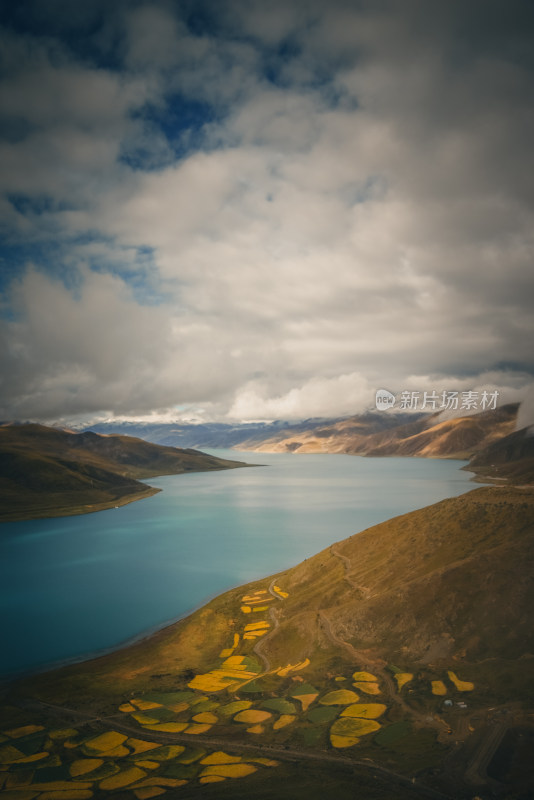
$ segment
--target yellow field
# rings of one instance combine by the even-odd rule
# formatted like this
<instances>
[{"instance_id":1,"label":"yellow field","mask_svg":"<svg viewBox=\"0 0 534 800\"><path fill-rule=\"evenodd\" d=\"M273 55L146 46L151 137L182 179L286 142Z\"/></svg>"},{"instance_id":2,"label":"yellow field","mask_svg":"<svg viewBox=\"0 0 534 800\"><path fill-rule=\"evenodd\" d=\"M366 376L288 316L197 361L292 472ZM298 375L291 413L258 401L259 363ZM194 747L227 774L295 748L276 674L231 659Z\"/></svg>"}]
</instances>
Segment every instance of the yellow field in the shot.
<instances>
[{"instance_id":1,"label":"yellow field","mask_svg":"<svg viewBox=\"0 0 534 800\"><path fill-rule=\"evenodd\" d=\"M155 708L160 708L162 707L160 703L153 702L140 699L132 699L131 704L135 705L140 711L149 710Z\"/></svg>"},{"instance_id":2,"label":"yellow field","mask_svg":"<svg viewBox=\"0 0 534 800\"><path fill-rule=\"evenodd\" d=\"M175 713L179 713L189 708L189 703L185 701L184 701L174 704L168 704L166 707L170 710L174 711Z\"/></svg>"},{"instance_id":3,"label":"yellow field","mask_svg":"<svg viewBox=\"0 0 534 800\"><path fill-rule=\"evenodd\" d=\"M140 800L149 800L154 797L158 796L165 793L165 789L161 788L157 786L151 787L141 787L133 790L136 797Z\"/></svg>"},{"instance_id":4,"label":"yellow field","mask_svg":"<svg viewBox=\"0 0 534 800\"><path fill-rule=\"evenodd\" d=\"M129 755L130 753L128 748L122 745L116 747L106 751L102 754L108 757L123 757Z\"/></svg>"},{"instance_id":5,"label":"yellow field","mask_svg":"<svg viewBox=\"0 0 534 800\"><path fill-rule=\"evenodd\" d=\"M209 776L200 777L199 780L200 783L205 784L219 782L223 781L226 779L224 777L215 775L207 775Z\"/></svg>"},{"instance_id":6,"label":"yellow field","mask_svg":"<svg viewBox=\"0 0 534 800\"><path fill-rule=\"evenodd\" d=\"M359 696L353 691L344 689L340 689L329 692L318 701L322 705L348 705L359 700Z\"/></svg>"},{"instance_id":7,"label":"yellow field","mask_svg":"<svg viewBox=\"0 0 534 800\"><path fill-rule=\"evenodd\" d=\"M372 703L368 704L356 703L345 708L340 715L342 717L352 717L370 719L375 719L382 715L387 710L387 706L383 704L374 704Z\"/></svg>"},{"instance_id":8,"label":"yellow field","mask_svg":"<svg viewBox=\"0 0 534 800\"><path fill-rule=\"evenodd\" d=\"M80 791L91 789L92 784L88 782L53 781L55 782L37 782L32 784L31 789L41 791L68 792L73 790Z\"/></svg>"},{"instance_id":9,"label":"yellow field","mask_svg":"<svg viewBox=\"0 0 534 800\"><path fill-rule=\"evenodd\" d=\"M398 690L400 691L405 684L409 682L413 679L413 673L395 673L394 677L397 683Z\"/></svg>"},{"instance_id":10,"label":"yellow field","mask_svg":"<svg viewBox=\"0 0 534 800\"><path fill-rule=\"evenodd\" d=\"M91 772L99 767L104 763L104 759L92 759L89 758L85 759L79 759L74 761L70 766L69 772L72 777L76 777Z\"/></svg>"},{"instance_id":11,"label":"yellow field","mask_svg":"<svg viewBox=\"0 0 534 800\"><path fill-rule=\"evenodd\" d=\"M147 724L142 727L152 731L161 732L178 733L183 732L186 728L188 724L187 722L170 722L166 723Z\"/></svg>"},{"instance_id":12,"label":"yellow field","mask_svg":"<svg viewBox=\"0 0 534 800\"><path fill-rule=\"evenodd\" d=\"M279 718L273 725L273 729L276 730L283 728L295 721L296 717L295 715L282 714Z\"/></svg>"},{"instance_id":13,"label":"yellow field","mask_svg":"<svg viewBox=\"0 0 534 800\"><path fill-rule=\"evenodd\" d=\"M251 673L246 671L214 670L208 673L196 676L188 685L190 688L204 692L217 692L233 685L241 683L249 678L255 677L255 673Z\"/></svg>"},{"instance_id":14,"label":"yellow field","mask_svg":"<svg viewBox=\"0 0 534 800\"><path fill-rule=\"evenodd\" d=\"M134 719L142 725L155 724L159 721L156 717L152 717L148 715L141 712L137 712L130 715Z\"/></svg>"},{"instance_id":15,"label":"yellow field","mask_svg":"<svg viewBox=\"0 0 534 800\"><path fill-rule=\"evenodd\" d=\"M352 677L353 681L372 681L377 682L377 677L371 673L363 671L358 671L353 673Z\"/></svg>"},{"instance_id":16,"label":"yellow field","mask_svg":"<svg viewBox=\"0 0 534 800\"><path fill-rule=\"evenodd\" d=\"M204 733L210 730L212 726L211 724L203 724L191 723L185 728L184 733L192 735L196 735Z\"/></svg>"},{"instance_id":17,"label":"yellow field","mask_svg":"<svg viewBox=\"0 0 534 800\"><path fill-rule=\"evenodd\" d=\"M369 681L357 681L353 683L354 687L368 694L375 695L382 694L377 683Z\"/></svg>"},{"instance_id":18,"label":"yellow field","mask_svg":"<svg viewBox=\"0 0 534 800\"><path fill-rule=\"evenodd\" d=\"M134 766L101 781L99 785L101 790L111 790L121 788L136 782L146 777L146 772L135 766Z\"/></svg>"},{"instance_id":19,"label":"yellow field","mask_svg":"<svg viewBox=\"0 0 534 800\"><path fill-rule=\"evenodd\" d=\"M223 663L222 667L233 668L237 666L241 665L244 660L244 656L232 655L226 659Z\"/></svg>"},{"instance_id":20,"label":"yellow field","mask_svg":"<svg viewBox=\"0 0 534 800\"><path fill-rule=\"evenodd\" d=\"M281 588L275 585L276 586L273 586L273 591L274 591L281 597L285 599L290 595L286 592L280 589Z\"/></svg>"},{"instance_id":21,"label":"yellow field","mask_svg":"<svg viewBox=\"0 0 534 800\"><path fill-rule=\"evenodd\" d=\"M237 763L241 762L242 758L238 756L229 755L223 751L216 751L200 760L200 763L204 765L217 765L222 764Z\"/></svg>"},{"instance_id":22,"label":"yellow field","mask_svg":"<svg viewBox=\"0 0 534 800\"><path fill-rule=\"evenodd\" d=\"M264 726L261 724L256 724L246 729L247 734L248 733L255 734L255 735L262 734L265 732Z\"/></svg>"},{"instance_id":23,"label":"yellow field","mask_svg":"<svg viewBox=\"0 0 534 800\"><path fill-rule=\"evenodd\" d=\"M65 791L47 791L40 794L40 800L88 800L93 797L93 792L89 790L76 789L78 788Z\"/></svg>"},{"instance_id":24,"label":"yellow field","mask_svg":"<svg viewBox=\"0 0 534 800\"><path fill-rule=\"evenodd\" d=\"M126 713L134 712L136 710L134 706L129 703L124 703L119 706L119 711Z\"/></svg>"},{"instance_id":25,"label":"yellow field","mask_svg":"<svg viewBox=\"0 0 534 800\"><path fill-rule=\"evenodd\" d=\"M58 740L67 739L78 734L78 730L70 728L65 729L56 729L48 732L49 737L54 740Z\"/></svg>"},{"instance_id":26,"label":"yellow field","mask_svg":"<svg viewBox=\"0 0 534 800\"><path fill-rule=\"evenodd\" d=\"M310 661L307 657L305 660L294 665L289 664L285 667L281 668L277 670L277 674L282 677L286 677L289 672L299 671L310 665Z\"/></svg>"},{"instance_id":27,"label":"yellow field","mask_svg":"<svg viewBox=\"0 0 534 800\"><path fill-rule=\"evenodd\" d=\"M361 737L380 729L380 724L374 720L348 717L348 718L339 719L334 722L330 730L330 738L332 746L339 748L343 748L351 746L358 743Z\"/></svg>"},{"instance_id":28,"label":"yellow field","mask_svg":"<svg viewBox=\"0 0 534 800\"><path fill-rule=\"evenodd\" d=\"M43 751L38 753L27 756L21 755L21 757L15 759L11 762L6 763L24 764L28 764L42 760L50 755L48 751Z\"/></svg>"},{"instance_id":29,"label":"yellow field","mask_svg":"<svg viewBox=\"0 0 534 800\"><path fill-rule=\"evenodd\" d=\"M120 733L117 731L109 731L106 733L102 733L94 738L85 743L85 747L89 750L95 750L100 753L104 753L108 750L112 750L122 744L128 738L124 733Z\"/></svg>"},{"instance_id":30,"label":"yellow field","mask_svg":"<svg viewBox=\"0 0 534 800\"><path fill-rule=\"evenodd\" d=\"M257 771L257 768L250 764L242 763L222 764L205 767L201 774L201 778L212 775L228 778L233 778L244 777Z\"/></svg>"},{"instance_id":31,"label":"yellow field","mask_svg":"<svg viewBox=\"0 0 534 800\"><path fill-rule=\"evenodd\" d=\"M458 691L472 691L474 688L474 683L460 680L453 671L448 671L448 676L451 681L455 686Z\"/></svg>"},{"instance_id":32,"label":"yellow field","mask_svg":"<svg viewBox=\"0 0 534 800\"><path fill-rule=\"evenodd\" d=\"M224 648L220 653L220 658L225 658L231 656L233 652L237 647L239 643L240 639L240 635L235 632L232 646L228 648Z\"/></svg>"},{"instance_id":33,"label":"yellow field","mask_svg":"<svg viewBox=\"0 0 534 800\"><path fill-rule=\"evenodd\" d=\"M203 724L207 724L211 725L217 723L218 719L217 715L211 712L203 712L193 716L192 718L194 722Z\"/></svg>"},{"instance_id":34,"label":"yellow field","mask_svg":"<svg viewBox=\"0 0 534 800\"><path fill-rule=\"evenodd\" d=\"M158 744L159 749L150 756L150 760L157 761L159 762L173 760L184 753L185 749L184 745L167 745L162 747ZM138 766L141 762L137 762Z\"/></svg>"},{"instance_id":35,"label":"yellow field","mask_svg":"<svg viewBox=\"0 0 534 800\"><path fill-rule=\"evenodd\" d=\"M178 787L183 785L187 782L182 779L171 778L160 776L154 776L141 780L131 788L154 786L154 785L172 787Z\"/></svg>"},{"instance_id":36,"label":"yellow field","mask_svg":"<svg viewBox=\"0 0 534 800\"><path fill-rule=\"evenodd\" d=\"M443 681L439 680L435 680L431 682L432 694L440 696L447 694L447 689Z\"/></svg>"},{"instance_id":37,"label":"yellow field","mask_svg":"<svg viewBox=\"0 0 534 800\"><path fill-rule=\"evenodd\" d=\"M26 725L21 727L1 732L10 738L19 738L44 730L43 726L35 725Z\"/></svg>"},{"instance_id":38,"label":"yellow field","mask_svg":"<svg viewBox=\"0 0 534 800\"><path fill-rule=\"evenodd\" d=\"M297 700L301 703L302 707L302 711L306 711L308 708L315 700L318 696L318 694L306 694L304 695L298 695L292 698L293 700Z\"/></svg>"},{"instance_id":39,"label":"yellow field","mask_svg":"<svg viewBox=\"0 0 534 800\"><path fill-rule=\"evenodd\" d=\"M246 614L251 613L252 609L251 607L247 605L244 605L240 607L241 612Z\"/></svg>"},{"instance_id":40,"label":"yellow field","mask_svg":"<svg viewBox=\"0 0 534 800\"><path fill-rule=\"evenodd\" d=\"M244 628L244 632L249 632L258 630L262 628L270 628L270 623L265 620L256 622L247 624Z\"/></svg>"},{"instance_id":41,"label":"yellow field","mask_svg":"<svg viewBox=\"0 0 534 800\"><path fill-rule=\"evenodd\" d=\"M263 722L271 718L272 714L268 712L254 709L248 709L250 710L245 710L238 713L233 717L234 721L245 723L256 723Z\"/></svg>"},{"instance_id":42,"label":"yellow field","mask_svg":"<svg viewBox=\"0 0 534 800\"><path fill-rule=\"evenodd\" d=\"M252 706L252 701L239 700L237 701L233 701L219 708L219 713L226 717L232 716L237 713L243 710L248 709Z\"/></svg>"}]
</instances>

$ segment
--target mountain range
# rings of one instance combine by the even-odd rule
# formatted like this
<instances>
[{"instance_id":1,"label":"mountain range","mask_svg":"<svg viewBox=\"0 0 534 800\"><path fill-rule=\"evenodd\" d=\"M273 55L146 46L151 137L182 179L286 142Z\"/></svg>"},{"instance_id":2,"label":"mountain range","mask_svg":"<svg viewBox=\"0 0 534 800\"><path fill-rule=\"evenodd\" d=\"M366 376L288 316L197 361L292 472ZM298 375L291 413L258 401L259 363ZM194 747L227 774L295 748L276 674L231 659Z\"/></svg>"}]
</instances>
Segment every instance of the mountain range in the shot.
<instances>
[{"instance_id":1,"label":"mountain range","mask_svg":"<svg viewBox=\"0 0 534 800\"><path fill-rule=\"evenodd\" d=\"M224 469L245 466L241 462L225 460L193 450L159 446L136 438L118 435L104 435L91 432L76 433L35 424L5 424L0 426L0 521L67 515L110 508L159 492L141 481L157 475Z\"/></svg>"},{"instance_id":2,"label":"mountain range","mask_svg":"<svg viewBox=\"0 0 534 800\"><path fill-rule=\"evenodd\" d=\"M110 421L93 426L92 430L104 433L128 433L156 443L193 447L226 448L264 452L298 453L339 453L375 457L393 456L468 459L467 469L480 475L481 479L530 482L534 480L534 440L527 429L516 431L519 404L513 403L482 412L443 419L442 413L414 413L407 417L404 413L370 412L342 419L326 420L309 419L295 424L284 421L232 425L220 423L206 424L167 423L163 424L142 424Z\"/></svg>"}]
</instances>

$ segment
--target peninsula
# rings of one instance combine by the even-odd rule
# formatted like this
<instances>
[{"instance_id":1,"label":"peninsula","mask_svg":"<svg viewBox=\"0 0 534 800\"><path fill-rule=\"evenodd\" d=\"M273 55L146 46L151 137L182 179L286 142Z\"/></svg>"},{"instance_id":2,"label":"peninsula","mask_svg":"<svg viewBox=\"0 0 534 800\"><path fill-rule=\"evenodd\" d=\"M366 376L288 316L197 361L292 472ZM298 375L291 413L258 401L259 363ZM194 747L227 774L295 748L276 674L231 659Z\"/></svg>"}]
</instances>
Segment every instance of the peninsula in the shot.
<instances>
[{"instance_id":1,"label":"peninsula","mask_svg":"<svg viewBox=\"0 0 534 800\"><path fill-rule=\"evenodd\" d=\"M156 476L228 469L248 466L241 462L222 459L194 450L152 444L129 436L96 434L92 432L76 433L37 424L2 424L0 428L0 522L47 517L54 517L88 513L126 504L149 496L160 491L140 481Z\"/></svg>"}]
</instances>

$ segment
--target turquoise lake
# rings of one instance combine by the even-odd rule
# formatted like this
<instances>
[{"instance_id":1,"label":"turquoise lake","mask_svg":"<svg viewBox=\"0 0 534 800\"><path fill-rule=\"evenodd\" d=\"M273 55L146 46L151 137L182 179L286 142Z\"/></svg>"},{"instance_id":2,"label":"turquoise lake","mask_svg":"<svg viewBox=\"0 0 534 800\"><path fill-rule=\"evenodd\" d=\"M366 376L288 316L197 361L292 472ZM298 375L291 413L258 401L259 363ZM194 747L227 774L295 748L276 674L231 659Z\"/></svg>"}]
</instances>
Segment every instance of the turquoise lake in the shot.
<instances>
[{"instance_id":1,"label":"turquoise lake","mask_svg":"<svg viewBox=\"0 0 534 800\"><path fill-rule=\"evenodd\" d=\"M120 508L86 515L0 524L0 604L3 646L0 655L0 674L4 677L41 669L59 662L79 659L120 645L179 618L226 589L286 569L339 540L392 517L475 488L468 473L459 469L467 462L405 458L372 459L340 455L291 455L212 450L213 454L266 466L217 472L160 477L147 482L164 490L156 495Z\"/></svg>"}]
</instances>

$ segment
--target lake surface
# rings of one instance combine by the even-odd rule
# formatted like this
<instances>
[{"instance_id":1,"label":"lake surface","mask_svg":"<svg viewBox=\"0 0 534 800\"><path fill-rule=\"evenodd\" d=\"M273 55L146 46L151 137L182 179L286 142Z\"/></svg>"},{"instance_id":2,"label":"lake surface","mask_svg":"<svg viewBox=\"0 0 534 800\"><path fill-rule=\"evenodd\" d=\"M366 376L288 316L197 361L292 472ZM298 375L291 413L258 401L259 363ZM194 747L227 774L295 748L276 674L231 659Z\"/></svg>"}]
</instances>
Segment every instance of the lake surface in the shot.
<instances>
[{"instance_id":1,"label":"lake surface","mask_svg":"<svg viewBox=\"0 0 534 800\"><path fill-rule=\"evenodd\" d=\"M388 518L476 488L467 472L459 470L466 462L407 458L369 459L355 456L273 454L212 450L215 454L266 466L245 469L162 477L148 482L164 490L155 496L115 509L86 515L0 524L0 607L3 645L0 654L0 675L7 676L44 668L60 661L80 659L106 649L113 649L130 639L183 616L226 589L286 569L337 541Z\"/></svg>"}]
</instances>

